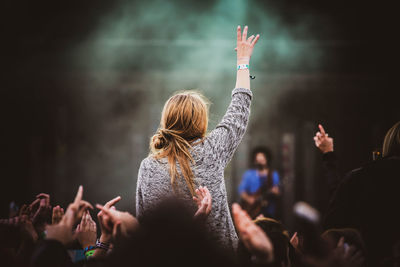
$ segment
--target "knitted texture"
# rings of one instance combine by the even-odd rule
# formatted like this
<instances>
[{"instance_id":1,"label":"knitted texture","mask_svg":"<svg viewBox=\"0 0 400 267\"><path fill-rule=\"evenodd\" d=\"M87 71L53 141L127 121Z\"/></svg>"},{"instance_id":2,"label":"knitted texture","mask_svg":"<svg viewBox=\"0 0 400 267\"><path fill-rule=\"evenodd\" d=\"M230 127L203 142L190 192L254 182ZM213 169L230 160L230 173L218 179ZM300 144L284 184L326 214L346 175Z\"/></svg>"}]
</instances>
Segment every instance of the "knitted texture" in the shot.
<instances>
[{"instance_id":1,"label":"knitted texture","mask_svg":"<svg viewBox=\"0 0 400 267\"><path fill-rule=\"evenodd\" d=\"M243 136L245 133L249 118L252 93L249 89L237 88L232 91L232 99L226 113L220 123L199 143L193 146L191 150L195 163L191 165L194 176L194 180L197 188L200 186L206 186L209 190L212 197L212 210L206 222L208 228L218 243L229 249L236 249L237 245L238 239L231 216L227 198L226 188L224 178L224 169L230 161ZM172 197L176 197L185 201L194 212L198 209L182 176L177 179L177 185L174 190L171 183L167 158L155 159L151 154L141 162L138 175L136 193L136 215L139 220L149 210L166 198ZM177 162L177 170L180 175L179 165Z\"/></svg>"}]
</instances>

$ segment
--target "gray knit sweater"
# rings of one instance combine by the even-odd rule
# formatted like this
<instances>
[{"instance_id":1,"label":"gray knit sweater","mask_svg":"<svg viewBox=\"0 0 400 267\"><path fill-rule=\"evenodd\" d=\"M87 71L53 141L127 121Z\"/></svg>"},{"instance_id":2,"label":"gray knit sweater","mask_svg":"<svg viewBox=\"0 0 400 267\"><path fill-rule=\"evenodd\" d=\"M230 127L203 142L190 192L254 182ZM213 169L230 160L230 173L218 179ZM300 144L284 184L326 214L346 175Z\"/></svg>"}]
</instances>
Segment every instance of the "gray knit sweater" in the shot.
<instances>
[{"instance_id":1,"label":"gray knit sweater","mask_svg":"<svg viewBox=\"0 0 400 267\"><path fill-rule=\"evenodd\" d=\"M195 162L191 167L193 172L196 186L206 186L209 190L212 197L212 210L207 220L207 226L212 233L218 243L227 248L236 249L238 239L231 216L227 200L227 196L224 178L224 169L231 159L245 132L248 123L252 93L249 89L237 88L232 91L232 100L222 120L213 131L211 131L203 141L193 147L191 152ZM149 156L142 161L139 169L136 192L136 216L140 219L145 212L167 197L177 197L184 200L195 212L196 207L189 190L183 178L177 179L178 185L177 190L173 191L169 174L168 162L166 158L158 159ZM176 165L179 173L179 164Z\"/></svg>"}]
</instances>

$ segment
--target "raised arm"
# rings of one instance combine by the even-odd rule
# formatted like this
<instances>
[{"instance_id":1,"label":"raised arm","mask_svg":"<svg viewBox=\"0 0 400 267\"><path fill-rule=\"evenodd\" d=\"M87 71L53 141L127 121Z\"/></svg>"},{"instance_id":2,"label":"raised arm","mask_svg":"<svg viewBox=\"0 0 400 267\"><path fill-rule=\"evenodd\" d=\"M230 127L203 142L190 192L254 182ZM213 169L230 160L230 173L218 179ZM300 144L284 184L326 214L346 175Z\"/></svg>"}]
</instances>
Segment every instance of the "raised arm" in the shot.
<instances>
[{"instance_id":1,"label":"raised arm","mask_svg":"<svg viewBox=\"0 0 400 267\"><path fill-rule=\"evenodd\" d=\"M236 47L237 55L237 71L236 88L243 88L250 89L250 75L249 68L250 60L254 47L260 37L258 33L256 36L252 35L248 38L247 37L248 28L249 27L245 26L242 34L240 25L237 29L237 49Z\"/></svg>"},{"instance_id":2,"label":"raised arm","mask_svg":"<svg viewBox=\"0 0 400 267\"><path fill-rule=\"evenodd\" d=\"M250 90L249 64L253 49L259 38L259 35L256 36L252 35L247 39L247 34L248 28L246 25L242 34L240 26L237 27L237 67L236 65L237 71L236 88L232 91L232 100L221 122L217 125L216 129L211 132L208 138L211 143L211 147L210 151L215 159L224 166L229 162L232 157L234 152L238 146L246 130L250 113L250 106L252 94Z\"/></svg>"}]
</instances>

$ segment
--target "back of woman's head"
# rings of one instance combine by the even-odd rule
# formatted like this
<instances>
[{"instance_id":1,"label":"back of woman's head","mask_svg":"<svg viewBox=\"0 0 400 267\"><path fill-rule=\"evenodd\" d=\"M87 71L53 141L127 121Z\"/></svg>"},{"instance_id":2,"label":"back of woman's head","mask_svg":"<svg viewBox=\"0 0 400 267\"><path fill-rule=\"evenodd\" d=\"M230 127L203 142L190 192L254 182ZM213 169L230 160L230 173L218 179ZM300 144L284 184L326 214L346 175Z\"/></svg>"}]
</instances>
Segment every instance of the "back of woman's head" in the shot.
<instances>
[{"instance_id":1,"label":"back of woman's head","mask_svg":"<svg viewBox=\"0 0 400 267\"><path fill-rule=\"evenodd\" d=\"M169 98L163 109L161 118L160 127L155 135L151 138L150 147L153 155L157 158L162 158L166 157L168 160L172 186L176 186L176 177L179 176L177 171L176 164L178 161L181 172L193 196L195 187L193 177L193 173L190 167L190 163L194 161L190 152L193 142L199 139L204 138L207 130L208 120L208 102L200 93L193 91L185 91L176 94Z\"/></svg>"},{"instance_id":2,"label":"back of woman's head","mask_svg":"<svg viewBox=\"0 0 400 267\"><path fill-rule=\"evenodd\" d=\"M400 121L399 121L388 131L384 139L382 155L385 157L388 156L400 156Z\"/></svg>"}]
</instances>

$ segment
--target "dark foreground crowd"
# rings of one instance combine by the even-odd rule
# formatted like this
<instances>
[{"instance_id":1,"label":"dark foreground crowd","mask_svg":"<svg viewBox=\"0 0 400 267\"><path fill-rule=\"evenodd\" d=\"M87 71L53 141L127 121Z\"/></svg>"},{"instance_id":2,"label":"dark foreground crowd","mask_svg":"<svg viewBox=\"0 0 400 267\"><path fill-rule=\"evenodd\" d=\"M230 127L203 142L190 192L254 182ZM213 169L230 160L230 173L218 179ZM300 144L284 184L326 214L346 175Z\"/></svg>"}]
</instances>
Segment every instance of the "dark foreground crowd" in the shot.
<instances>
[{"instance_id":1,"label":"dark foreground crowd","mask_svg":"<svg viewBox=\"0 0 400 267\"><path fill-rule=\"evenodd\" d=\"M49 195L42 193L36 196L32 203L23 205L6 219L0 219L0 266L210 266L385 266L400 266L400 220L398 215L400 200L399 188L400 182L400 121L390 129L385 138L383 148L383 157L350 172L344 178L340 177L336 168L337 159L333 150L333 139L326 134L321 126L314 139L317 147L323 152L324 172L325 178L331 189L331 200L326 214L321 215L308 204L300 202L294 206L295 229L287 229L280 221L260 216L253 221L238 204L232 204L232 215L240 241L237 250L231 251L218 245L205 223L212 208L212 197L205 186L199 188L194 199L198 209L194 214L185 204L176 199L167 199L140 218L140 222L131 214L116 209L115 205L121 198L117 197L104 204L94 207L83 199L83 187L79 188L75 198L65 210L59 206L51 206ZM91 217L97 212L97 223Z\"/></svg>"}]
</instances>

